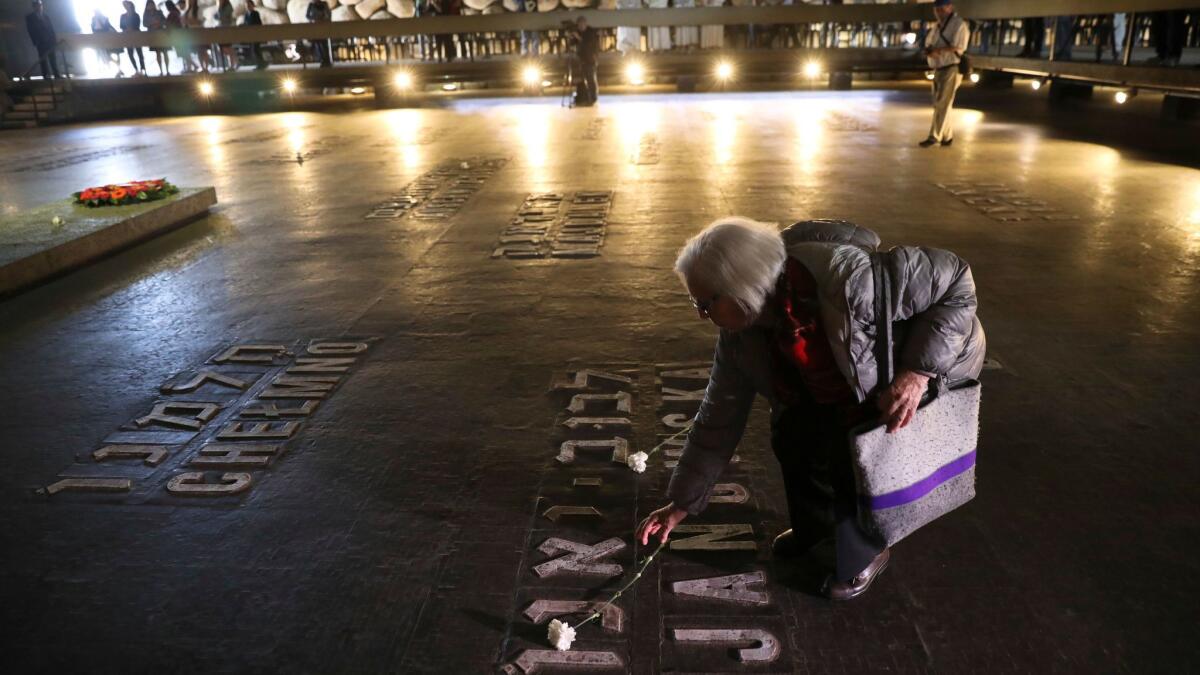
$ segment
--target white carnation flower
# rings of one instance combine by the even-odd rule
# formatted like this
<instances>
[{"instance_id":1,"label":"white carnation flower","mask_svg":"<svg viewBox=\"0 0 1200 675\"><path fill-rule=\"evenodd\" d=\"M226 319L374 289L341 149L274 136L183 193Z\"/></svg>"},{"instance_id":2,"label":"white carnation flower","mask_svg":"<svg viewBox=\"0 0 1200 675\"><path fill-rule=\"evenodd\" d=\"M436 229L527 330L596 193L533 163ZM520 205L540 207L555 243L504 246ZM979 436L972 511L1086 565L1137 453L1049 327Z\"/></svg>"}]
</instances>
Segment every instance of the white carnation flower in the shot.
<instances>
[{"instance_id":1,"label":"white carnation flower","mask_svg":"<svg viewBox=\"0 0 1200 675\"><path fill-rule=\"evenodd\" d=\"M627 461L628 466L634 471L639 474L645 472L647 467L647 461L650 457L647 453L639 451L628 456Z\"/></svg>"},{"instance_id":2,"label":"white carnation flower","mask_svg":"<svg viewBox=\"0 0 1200 675\"><path fill-rule=\"evenodd\" d=\"M569 650L576 636L576 631L568 624L557 619L550 621L548 632L548 640L558 651L565 651Z\"/></svg>"}]
</instances>

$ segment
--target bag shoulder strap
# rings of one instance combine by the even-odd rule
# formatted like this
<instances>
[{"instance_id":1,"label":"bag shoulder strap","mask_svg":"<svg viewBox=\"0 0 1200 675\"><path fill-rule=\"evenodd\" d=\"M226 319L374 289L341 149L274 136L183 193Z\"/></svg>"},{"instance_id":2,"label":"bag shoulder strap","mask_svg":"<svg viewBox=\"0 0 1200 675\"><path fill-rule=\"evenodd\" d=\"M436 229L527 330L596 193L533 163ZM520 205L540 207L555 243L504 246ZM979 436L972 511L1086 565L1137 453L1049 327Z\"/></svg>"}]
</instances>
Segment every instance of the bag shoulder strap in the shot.
<instances>
[{"instance_id":1,"label":"bag shoulder strap","mask_svg":"<svg viewBox=\"0 0 1200 675\"><path fill-rule=\"evenodd\" d=\"M889 267L890 253L876 250L870 254L874 282L875 334L875 356L877 367L877 378L876 393L889 385L893 379L891 302L891 283Z\"/></svg>"}]
</instances>

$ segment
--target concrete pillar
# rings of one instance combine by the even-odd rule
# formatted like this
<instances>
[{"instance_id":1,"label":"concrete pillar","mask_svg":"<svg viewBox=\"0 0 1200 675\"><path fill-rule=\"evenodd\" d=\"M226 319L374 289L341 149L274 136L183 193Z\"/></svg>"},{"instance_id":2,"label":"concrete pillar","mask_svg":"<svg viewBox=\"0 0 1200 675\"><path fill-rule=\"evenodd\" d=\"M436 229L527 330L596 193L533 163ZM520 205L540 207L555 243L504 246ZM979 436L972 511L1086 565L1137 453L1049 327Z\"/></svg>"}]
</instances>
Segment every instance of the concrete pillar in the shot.
<instances>
[{"instance_id":1,"label":"concrete pillar","mask_svg":"<svg viewBox=\"0 0 1200 675\"><path fill-rule=\"evenodd\" d=\"M1093 90L1093 85L1055 79L1051 82L1049 96L1050 101L1069 99L1088 99L1092 98Z\"/></svg>"},{"instance_id":2,"label":"concrete pillar","mask_svg":"<svg viewBox=\"0 0 1200 675\"><path fill-rule=\"evenodd\" d=\"M1161 116L1163 120L1172 121L1184 121L1200 119L1200 99L1196 98L1167 94L1164 98L1162 103Z\"/></svg>"},{"instance_id":3,"label":"concrete pillar","mask_svg":"<svg viewBox=\"0 0 1200 675\"><path fill-rule=\"evenodd\" d=\"M835 71L829 73L829 88L833 90L848 90L852 88L853 74L849 71Z\"/></svg>"},{"instance_id":4,"label":"concrete pillar","mask_svg":"<svg viewBox=\"0 0 1200 675\"><path fill-rule=\"evenodd\" d=\"M1011 73L996 71L985 70L980 72L980 79L979 86L990 89L1010 89L1013 87L1014 77Z\"/></svg>"}]
</instances>

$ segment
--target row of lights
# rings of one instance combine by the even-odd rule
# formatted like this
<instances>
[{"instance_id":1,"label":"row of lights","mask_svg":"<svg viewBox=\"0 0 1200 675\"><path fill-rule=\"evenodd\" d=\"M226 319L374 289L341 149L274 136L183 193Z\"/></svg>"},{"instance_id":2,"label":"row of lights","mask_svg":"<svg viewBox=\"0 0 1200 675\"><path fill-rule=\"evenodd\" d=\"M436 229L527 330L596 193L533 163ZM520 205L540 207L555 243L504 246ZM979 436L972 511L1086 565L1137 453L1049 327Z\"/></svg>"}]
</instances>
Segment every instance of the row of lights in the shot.
<instances>
[{"instance_id":1,"label":"row of lights","mask_svg":"<svg viewBox=\"0 0 1200 675\"><path fill-rule=\"evenodd\" d=\"M1126 89L1120 89L1115 92L1113 96L1115 103L1122 105L1137 96L1138 92L1136 88L1128 88ZM1035 78L1030 81L1031 88L1035 91L1039 90L1050 80L1047 78Z\"/></svg>"},{"instance_id":2,"label":"row of lights","mask_svg":"<svg viewBox=\"0 0 1200 675\"><path fill-rule=\"evenodd\" d=\"M550 81L543 79L543 72L537 66L529 65L523 69L521 78L525 87L550 86ZM625 69L625 76L628 83L634 85L641 85L645 83L645 68L640 62L630 62ZM731 80L736 72L731 61L723 60L717 63L714 69L714 74L717 79L723 82ZM402 70L393 75L393 83L396 88L403 91L411 90L416 82L410 72ZM811 79L817 78L823 69L818 61L807 61L802 68L803 75ZM1136 87L1116 91L1113 98L1117 104L1123 104L1137 95ZM281 80L281 88L289 95L294 95L298 87L297 81L291 77ZM215 92L215 88L211 81L206 80L199 83L198 90L203 97L210 98ZM1048 80L1044 78L1035 78L1030 81L1031 88L1037 92ZM973 72L968 76L971 83L980 82L980 73ZM448 91L454 91L458 87L453 83L446 83L442 88ZM350 92L357 95L366 92L363 87L353 87ZM933 71L926 71L926 79L933 80Z\"/></svg>"}]
</instances>

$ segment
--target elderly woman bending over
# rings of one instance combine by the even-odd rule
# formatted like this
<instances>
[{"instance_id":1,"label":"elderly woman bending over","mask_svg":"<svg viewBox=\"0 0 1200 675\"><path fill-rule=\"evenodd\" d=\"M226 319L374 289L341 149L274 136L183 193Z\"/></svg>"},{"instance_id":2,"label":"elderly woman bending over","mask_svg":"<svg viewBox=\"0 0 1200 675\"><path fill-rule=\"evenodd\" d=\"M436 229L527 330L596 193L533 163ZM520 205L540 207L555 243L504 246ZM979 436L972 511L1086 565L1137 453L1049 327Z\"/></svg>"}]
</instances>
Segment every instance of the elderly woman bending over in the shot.
<instances>
[{"instance_id":1,"label":"elderly woman bending over","mask_svg":"<svg viewBox=\"0 0 1200 675\"><path fill-rule=\"evenodd\" d=\"M845 600L862 594L888 563L889 550L858 527L855 482L847 435L854 425L882 417L890 433L908 425L933 377L954 381L978 376L985 355L985 336L976 315L975 287L968 264L949 251L914 247L895 247L890 257L898 371L893 381L876 390L874 287L870 255L881 242L875 233L846 222L817 220L797 223L782 231L744 218L725 218L714 223L686 243L675 265L699 315L721 328L708 387L667 492L671 502L642 520L636 535L644 545L653 536L665 542L672 529L687 516L704 510L710 491L740 442L756 392L771 402L771 446L781 466L792 527L775 538L771 551L778 557L797 557L831 535L835 539L836 569L821 589L831 599Z\"/></svg>"}]
</instances>

